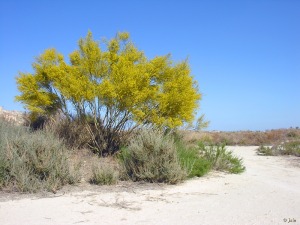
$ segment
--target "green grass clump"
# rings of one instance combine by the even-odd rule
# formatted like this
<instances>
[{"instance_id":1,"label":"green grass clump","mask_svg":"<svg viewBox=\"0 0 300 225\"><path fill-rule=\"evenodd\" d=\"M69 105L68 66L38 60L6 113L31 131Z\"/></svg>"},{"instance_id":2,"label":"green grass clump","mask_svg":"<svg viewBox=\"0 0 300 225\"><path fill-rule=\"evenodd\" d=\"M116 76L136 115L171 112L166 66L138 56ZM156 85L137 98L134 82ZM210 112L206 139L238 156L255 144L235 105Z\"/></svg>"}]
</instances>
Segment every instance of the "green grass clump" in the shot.
<instances>
[{"instance_id":1,"label":"green grass clump","mask_svg":"<svg viewBox=\"0 0 300 225\"><path fill-rule=\"evenodd\" d=\"M200 177L206 174L211 170L211 166L210 162L206 159L202 157L200 157L200 154L199 149L195 148L187 148L184 144L184 143L180 141L176 141L178 156L181 163L181 166L187 171L188 175L189 178L196 177Z\"/></svg>"},{"instance_id":2,"label":"green grass clump","mask_svg":"<svg viewBox=\"0 0 300 225\"><path fill-rule=\"evenodd\" d=\"M77 182L79 178L77 171L77 169L70 167L68 159L68 151L60 140L56 138L50 133L40 131L32 133L29 129L21 126L17 126L4 121L0 119L0 189L6 189L23 192L35 192L43 189L54 192L65 184L71 184Z\"/></svg>"},{"instance_id":3,"label":"green grass clump","mask_svg":"<svg viewBox=\"0 0 300 225\"><path fill-rule=\"evenodd\" d=\"M216 170L229 172L231 173L235 173L235 174L243 172L245 169L241 158L234 156L232 152L227 150L224 144L220 145L212 145L206 146L202 143L199 143L199 147L200 153L204 159L205 159L209 161L212 168Z\"/></svg>"},{"instance_id":4,"label":"green grass clump","mask_svg":"<svg viewBox=\"0 0 300 225\"><path fill-rule=\"evenodd\" d=\"M90 183L98 185L113 185L117 183L119 179L119 175L118 171L109 164L105 164L107 165L94 165L92 169L92 176L90 180Z\"/></svg>"},{"instance_id":5,"label":"green grass clump","mask_svg":"<svg viewBox=\"0 0 300 225\"><path fill-rule=\"evenodd\" d=\"M128 177L134 181L161 182L175 184L185 179L187 175L186 169L182 168L178 158L176 146L173 137L168 134L164 134L161 130L155 129L142 129L139 133L131 139L129 145L121 150L120 159L122 164L123 164Z\"/></svg>"}]
</instances>

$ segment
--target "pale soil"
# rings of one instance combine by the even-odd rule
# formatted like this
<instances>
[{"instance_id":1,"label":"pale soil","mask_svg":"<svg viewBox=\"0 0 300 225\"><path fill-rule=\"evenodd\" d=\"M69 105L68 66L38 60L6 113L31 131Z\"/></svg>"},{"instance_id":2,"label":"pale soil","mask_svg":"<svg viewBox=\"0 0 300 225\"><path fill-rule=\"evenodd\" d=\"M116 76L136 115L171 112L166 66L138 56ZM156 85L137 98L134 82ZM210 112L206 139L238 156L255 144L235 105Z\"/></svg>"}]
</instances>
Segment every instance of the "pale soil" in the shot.
<instances>
[{"instance_id":1,"label":"pale soil","mask_svg":"<svg viewBox=\"0 0 300 225\"><path fill-rule=\"evenodd\" d=\"M227 224L231 225L254 224L288 224L285 219L290 220L290 224L300 224L300 158L292 157L274 157L258 156L255 151L256 147L227 147L243 158L247 171L239 175L219 173L212 173L206 177L194 179L175 186L144 184L123 183L113 187L100 187L85 185L72 188L68 187L54 194L24 195L16 194L0 193L0 225L27 225L58 224L56 225L73 224L159 224L163 225L190 224Z\"/></svg>"}]
</instances>

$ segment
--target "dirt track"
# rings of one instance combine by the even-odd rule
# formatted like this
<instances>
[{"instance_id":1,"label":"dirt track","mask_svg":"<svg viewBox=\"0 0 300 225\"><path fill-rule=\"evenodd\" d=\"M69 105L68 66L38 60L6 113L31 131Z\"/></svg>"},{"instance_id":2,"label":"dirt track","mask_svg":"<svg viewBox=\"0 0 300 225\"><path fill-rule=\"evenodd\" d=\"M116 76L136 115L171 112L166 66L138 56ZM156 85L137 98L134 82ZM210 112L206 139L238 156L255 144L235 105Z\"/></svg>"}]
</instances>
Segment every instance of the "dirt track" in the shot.
<instances>
[{"instance_id":1,"label":"dirt track","mask_svg":"<svg viewBox=\"0 0 300 225\"><path fill-rule=\"evenodd\" d=\"M213 173L205 177L191 180L177 186L157 185L123 185L115 187L87 187L84 191L79 188L75 188L69 192L62 190L54 195L43 196L29 195L24 196L0 194L0 225L25 225L58 224L56 225L73 224L159 224L163 225L190 224L214 224L218 225L223 224L237 225L248 224L300 224L300 159L295 157L273 157L257 156L255 152L256 147L227 147L244 159L247 171L240 175L235 175L220 173Z\"/></svg>"}]
</instances>

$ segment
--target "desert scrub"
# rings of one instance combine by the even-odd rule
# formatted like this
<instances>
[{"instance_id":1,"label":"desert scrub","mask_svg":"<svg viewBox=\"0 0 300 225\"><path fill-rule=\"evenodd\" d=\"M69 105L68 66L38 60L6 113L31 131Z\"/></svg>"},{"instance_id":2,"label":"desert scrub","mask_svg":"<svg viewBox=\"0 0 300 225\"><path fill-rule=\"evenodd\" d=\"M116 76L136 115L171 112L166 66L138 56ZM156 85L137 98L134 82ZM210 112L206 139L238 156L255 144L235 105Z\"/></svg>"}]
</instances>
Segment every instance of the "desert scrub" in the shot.
<instances>
[{"instance_id":1,"label":"desert scrub","mask_svg":"<svg viewBox=\"0 0 300 225\"><path fill-rule=\"evenodd\" d=\"M39 190L46 190L54 192L65 184L71 184L76 182L79 180L78 169L70 166L68 159L68 152L61 140L57 139L50 133L42 132L44 131L32 132L26 128L21 126L17 126L1 120L0 123L0 189L6 189L23 192L35 192Z\"/></svg>"},{"instance_id":2,"label":"desert scrub","mask_svg":"<svg viewBox=\"0 0 300 225\"><path fill-rule=\"evenodd\" d=\"M270 156L274 156L279 154L278 152L273 149L271 148L273 147L265 146L261 145L257 150L257 154L259 155Z\"/></svg>"},{"instance_id":3,"label":"desert scrub","mask_svg":"<svg viewBox=\"0 0 300 225\"><path fill-rule=\"evenodd\" d=\"M271 156L284 155L292 155L300 157L300 140L293 140L295 141L290 141L284 142L280 144L274 145L272 147L260 146L257 151L258 154L261 155Z\"/></svg>"},{"instance_id":4,"label":"desert scrub","mask_svg":"<svg viewBox=\"0 0 300 225\"><path fill-rule=\"evenodd\" d=\"M115 167L114 166L109 164L94 164L92 168L92 176L90 180L90 183L98 185L112 185L117 183L119 179L119 174Z\"/></svg>"},{"instance_id":5,"label":"desert scrub","mask_svg":"<svg viewBox=\"0 0 300 225\"><path fill-rule=\"evenodd\" d=\"M185 179L187 175L186 169L182 168L178 158L176 146L173 137L168 134L164 134L164 132L158 129L141 129L139 133L131 139L127 147L122 149L119 158L125 169L127 175L131 180L136 181L158 182L162 182L171 184L175 184Z\"/></svg>"},{"instance_id":6,"label":"desert scrub","mask_svg":"<svg viewBox=\"0 0 300 225\"><path fill-rule=\"evenodd\" d=\"M202 157L200 157L200 154L199 149L191 147L189 148L180 140L176 140L176 143L178 155L181 165L187 172L187 174L189 178L196 177L200 177L208 173L211 169L211 162L206 159Z\"/></svg>"},{"instance_id":7,"label":"desert scrub","mask_svg":"<svg viewBox=\"0 0 300 225\"><path fill-rule=\"evenodd\" d=\"M209 161L211 168L216 170L229 172L231 173L235 173L235 174L243 172L246 169L244 168L242 159L236 156L234 156L232 152L227 150L224 144L220 145L212 145L206 146L202 143L201 142L198 144L201 156L205 159Z\"/></svg>"}]
</instances>

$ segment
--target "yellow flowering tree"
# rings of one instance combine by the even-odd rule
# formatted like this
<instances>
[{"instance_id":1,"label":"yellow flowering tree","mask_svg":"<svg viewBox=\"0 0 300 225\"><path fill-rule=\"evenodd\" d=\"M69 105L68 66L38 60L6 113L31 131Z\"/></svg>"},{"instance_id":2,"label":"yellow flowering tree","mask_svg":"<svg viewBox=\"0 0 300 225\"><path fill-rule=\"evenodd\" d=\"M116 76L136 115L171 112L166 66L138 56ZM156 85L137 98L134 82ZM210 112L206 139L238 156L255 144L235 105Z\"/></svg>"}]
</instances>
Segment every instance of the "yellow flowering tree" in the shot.
<instances>
[{"instance_id":1,"label":"yellow flowering tree","mask_svg":"<svg viewBox=\"0 0 300 225\"><path fill-rule=\"evenodd\" d=\"M34 115L51 115L61 111L70 121L76 118L93 120L93 124L102 140L94 139L94 144L99 152L113 153L118 150L120 133L132 130L136 127L144 125L154 125L162 127L173 128L180 126L184 123L192 121L201 96L198 91L197 85L190 73L188 62L184 61L176 64L171 60L169 55L156 57L152 59L147 59L144 53L136 48L134 44L130 41L128 33L118 33L115 38L104 42L106 46L104 50L100 48L100 43L94 40L90 31L87 36L78 43L79 48L69 55L69 63L65 61L64 56L53 49L48 49L33 62L33 73L20 73L16 80L21 95L16 96L16 100L24 103L26 108ZM99 145L100 141L106 145Z\"/></svg>"}]
</instances>

